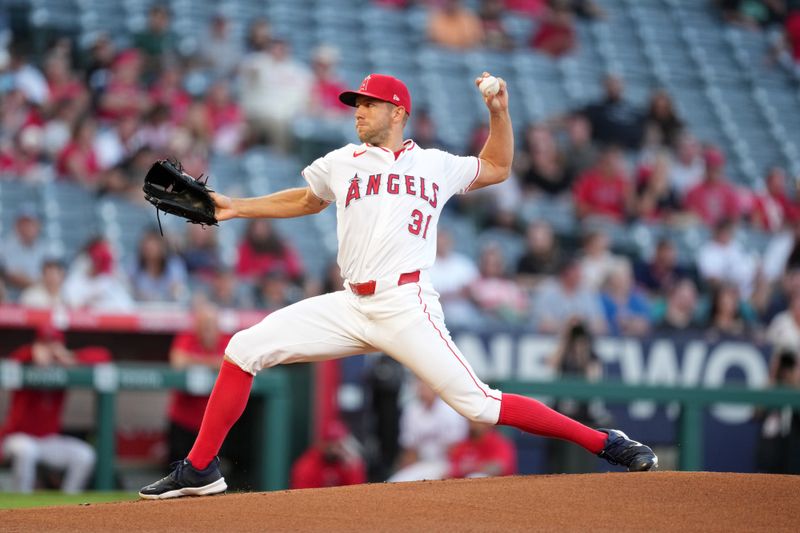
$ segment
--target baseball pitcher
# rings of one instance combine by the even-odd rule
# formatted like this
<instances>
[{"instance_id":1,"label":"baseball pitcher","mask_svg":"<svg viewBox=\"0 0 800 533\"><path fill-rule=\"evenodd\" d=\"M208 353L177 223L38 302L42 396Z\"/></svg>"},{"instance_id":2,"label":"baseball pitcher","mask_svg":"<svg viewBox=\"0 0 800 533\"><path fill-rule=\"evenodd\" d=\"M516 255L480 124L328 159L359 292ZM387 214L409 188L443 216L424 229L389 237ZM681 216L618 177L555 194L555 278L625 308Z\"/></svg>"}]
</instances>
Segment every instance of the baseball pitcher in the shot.
<instances>
[{"instance_id":1,"label":"baseball pitcher","mask_svg":"<svg viewBox=\"0 0 800 533\"><path fill-rule=\"evenodd\" d=\"M402 80L376 73L365 77L358 90L341 93L340 101L355 108L355 126L361 145L349 144L314 161L301 172L308 186L254 198L233 198L210 192L218 222L238 217L285 218L316 214L334 203L337 215L338 260L347 290L309 298L270 314L259 323L234 335L226 349L221 369L208 403L197 439L187 457L166 477L141 489L141 498L158 499L221 493L227 489L216 456L227 434L246 406L254 374L279 364L325 360L369 352L385 352L409 368L416 376L435 390L454 409L472 421L513 426L533 434L568 440L603 458L634 471L647 471L658 465L654 451L617 430L592 429L558 413L536 400L491 389L477 376L449 335L438 298L427 273L434 261L438 220L449 197L503 182L510 174L514 143L505 82L484 73L474 81L482 93L490 116L490 135L478 157L459 157L439 150L423 148L403 138L403 129L412 111L412 99Z\"/></svg>"}]
</instances>

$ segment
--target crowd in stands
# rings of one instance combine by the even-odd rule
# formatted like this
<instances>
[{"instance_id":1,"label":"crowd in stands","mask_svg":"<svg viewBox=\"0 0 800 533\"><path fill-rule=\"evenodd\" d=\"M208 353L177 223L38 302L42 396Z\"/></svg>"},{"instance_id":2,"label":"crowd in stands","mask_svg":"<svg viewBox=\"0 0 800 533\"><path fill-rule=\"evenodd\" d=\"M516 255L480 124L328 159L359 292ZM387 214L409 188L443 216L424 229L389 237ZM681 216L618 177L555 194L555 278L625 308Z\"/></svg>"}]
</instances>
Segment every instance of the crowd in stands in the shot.
<instances>
[{"instance_id":1,"label":"crowd in stands","mask_svg":"<svg viewBox=\"0 0 800 533\"><path fill-rule=\"evenodd\" d=\"M491 241L473 257L457 253L446 227L442 228L438 261L432 272L452 324L508 323L550 334L569 316L583 317L595 333L640 335L666 327L665 316L675 317L670 298L694 293L691 325L713 327L717 293L733 297L751 333L760 333L791 299L782 280L796 266L794 229L800 222L793 178L780 167L764 169L764 190L745 189L727 178L725 147L709 145L688 131L665 90L654 89L648 105L640 109L626 98L623 79L610 74L604 81L605 96L583 108L526 127L518 146L513 177L500 187L454 201L449 210L475 220L479 228L506 233L526 243L521 255ZM318 47L309 66L294 58L287 40L272 34L268 20L254 20L243 43L232 38L224 15L214 15L196 53L187 57L178 51L168 9L155 4L142 31L131 35L127 47L102 34L84 51L66 37L54 41L37 64L22 42L12 40L0 85L0 173L4 178L36 183L53 180L72 181L99 194L122 195L141 203L139 182L152 160L166 155L180 159L189 173L202 174L214 154L239 154L263 144L288 153L294 149L293 123L302 116L350 123L350 113L335 97L344 86L336 76L337 50L328 46ZM216 228L189 227L185 234L162 237L152 229L142 234L134 261L120 265L111 243L99 236L65 257L50 257L41 234L39 213L22 205L1 249L5 299L33 306L128 310L137 305L188 304L188 296L199 286L221 305L272 310L314 293L342 288L333 265L329 279L317 279L305 271L302 257L268 220L250 221L233 258L221 258ZM453 0L430 6L428 34L433 42L452 47L503 45L501 14L510 9L538 19L539 32L531 41L550 41L540 35L548 23L573 16L604 17L594 2L482 2L479 14ZM633 222L679 228L708 227L713 233L694 258L677 257L676 243L665 236L650 255L612 249L609 230ZM528 200L568 204L583 228L593 228L576 241L562 238L547 218L522 223L518 208ZM434 120L424 111L413 119L411 135L422 145L439 146ZM773 240L762 257L735 239L738 228L757 228ZM477 126L472 151L481 146L487 127ZM407 7L408 2L382 1L392 7Z\"/></svg>"}]
</instances>

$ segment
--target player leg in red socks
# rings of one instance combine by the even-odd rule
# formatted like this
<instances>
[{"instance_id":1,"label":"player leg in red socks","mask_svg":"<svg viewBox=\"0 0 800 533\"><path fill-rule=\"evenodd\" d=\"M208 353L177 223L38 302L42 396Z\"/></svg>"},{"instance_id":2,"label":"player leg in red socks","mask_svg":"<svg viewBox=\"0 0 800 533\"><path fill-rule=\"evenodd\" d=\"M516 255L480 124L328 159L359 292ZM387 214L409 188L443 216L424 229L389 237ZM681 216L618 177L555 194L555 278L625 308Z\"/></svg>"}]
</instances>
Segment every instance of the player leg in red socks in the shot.
<instances>
[{"instance_id":1,"label":"player leg in red socks","mask_svg":"<svg viewBox=\"0 0 800 533\"><path fill-rule=\"evenodd\" d=\"M229 431L244 411L250 394L253 376L225 358L222 364L218 377L209 399L197 438L187 458L180 463L168 476L142 489L138 495L147 499L162 499L193 495L208 495L225 491L227 486L219 470L219 461L216 456Z\"/></svg>"},{"instance_id":2,"label":"player leg in red socks","mask_svg":"<svg viewBox=\"0 0 800 533\"><path fill-rule=\"evenodd\" d=\"M653 469L657 464L657 458L650 448L629 438L619 430L594 430L548 407L539 401L519 395L503 393L498 424L511 426L536 435L567 440L577 444L594 454L606 459L612 464L620 464L632 471L643 471Z\"/></svg>"},{"instance_id":3,"label":"player leg in red socks","mask_svg":"<svg viewBox=\"0 0 800 533\"><path fill-rule=\"evenodd\" d=\"M608 436L606 433L592 429L554 410L534 399L518 395L503 393L498 424L511 426L539 436L558 438L574 442L594 454L600 453L604 447Z\"/></svg>"}]
</instances>

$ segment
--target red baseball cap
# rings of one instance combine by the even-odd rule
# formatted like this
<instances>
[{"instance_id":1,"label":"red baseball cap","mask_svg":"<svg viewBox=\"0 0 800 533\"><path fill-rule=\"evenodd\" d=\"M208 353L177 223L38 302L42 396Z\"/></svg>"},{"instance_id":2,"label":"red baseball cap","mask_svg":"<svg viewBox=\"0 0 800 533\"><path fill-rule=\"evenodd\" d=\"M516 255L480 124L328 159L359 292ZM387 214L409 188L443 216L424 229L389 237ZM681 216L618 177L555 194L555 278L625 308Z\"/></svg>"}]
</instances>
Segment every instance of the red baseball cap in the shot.
<instances>
[{"instance_id":1,"label":"red baseball cap","mask_svg":"<svg viewBox=\"0 0 800 533\"><path fill-rule=\"evenodd\" d=\"M371 97L383 101L388 102L405 109L406 113L411 114L411 98L407 86L400 80L392 76L374 73L365 77L357 91L348 91L342 92L339 96L340 101L348 106L355 107L356 96L361 95Z\"/></svg>"}]
</instances>

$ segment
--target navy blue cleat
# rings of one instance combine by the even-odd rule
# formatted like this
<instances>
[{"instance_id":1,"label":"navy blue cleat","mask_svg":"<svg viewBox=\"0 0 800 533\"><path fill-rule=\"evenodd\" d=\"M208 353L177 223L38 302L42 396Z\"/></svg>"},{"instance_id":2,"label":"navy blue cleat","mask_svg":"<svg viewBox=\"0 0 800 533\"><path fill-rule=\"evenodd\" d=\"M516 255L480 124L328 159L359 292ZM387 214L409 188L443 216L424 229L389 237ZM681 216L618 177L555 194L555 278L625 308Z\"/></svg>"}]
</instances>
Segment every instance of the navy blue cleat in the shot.
<instances>
[{"instance_id":1,"label":"navy blue cleat","mask_svg":"<svg viewBox=\"0 0 800 533\"><path fill-rule=\"evenodd\" d=\"M655 453L647 446L631 439L622 431L611 429L597 429L608 434L608 436L605 447L598 455L598 457L605 459L612 465L620 465L625 467L630 471L648 471L657 467L658 459Z\"/></svg>"},{"instance_id":2,"label":"navy blue cleat","mask_svg":"<svg viewBox=\"0 0 800 533\"><path fill-rule=\"evenodd\" d=\"M171 473L162 479L144 487L139 491L139 496L144 499L166 499L187 496L200 496L218 494L228 489L219 469L219 460L216 456L204 470L196 470L188 459L173 463L173 469Z\"/></svg>"}]
</instances>

